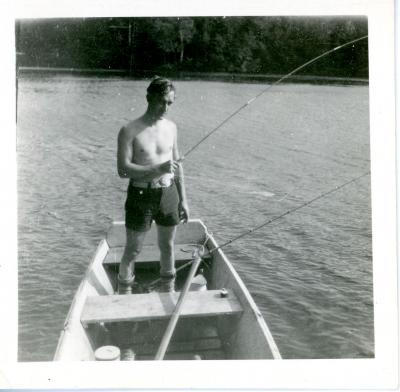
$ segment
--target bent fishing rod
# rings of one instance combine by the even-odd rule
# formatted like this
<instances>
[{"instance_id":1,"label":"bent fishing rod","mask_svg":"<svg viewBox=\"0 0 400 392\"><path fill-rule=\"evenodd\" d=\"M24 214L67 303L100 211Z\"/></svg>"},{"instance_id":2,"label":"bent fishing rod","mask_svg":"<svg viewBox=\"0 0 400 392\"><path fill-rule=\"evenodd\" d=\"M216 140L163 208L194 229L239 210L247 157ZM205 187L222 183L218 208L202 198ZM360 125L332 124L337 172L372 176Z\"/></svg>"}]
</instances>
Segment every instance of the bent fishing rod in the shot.
<instances>
[{"instance_id":1,"label":"bent fishing rod","mask_svg":"<svg viewBox=\"0 0 400 392\"><path fill-rule=\"evenodd\" d=\"M279 79L264 89L259 93L252 98L237 109L231 114L227 117L207 134L198 142L190 148L188 150L177 162L181 162L193 151L202 143L209 137L229 121L240 112L272 88L283 81L299 71L310 65L320 59L336 51L360 41L368 38L368 35L363 36L338 46L323 53L301 65Z\"/></svg>"},{"instance_id":2,"label":"bent fishing rod","mask_svg":"<svg viewBox=\"0 0 400 392\"><path fill-rule=\"evenodd\" d=\"M327 51L319 55L296 68L273 83L264 89L259 93L237 109L207 134L198 142L187 151L177 162L181 162L203 142L241 111L276 85L301 70L320 59L336 51L360 41L368 38L368 35L363 36L345 43ZM214 252L232 243L237 240L254 232L280 219L313 203L318 200L323 198L356 181L365 176L370 175L369 171L344 183L305 202L298 206L288 210L281 214L262 223L255 227L244 232L230 240L210 250L209 253ZM193 262L193 259L176 270L184 269ZM154 284L157 280L153 282Z\"/></svg>"},{"instance_id":3,"label":"bent fishing rod","mask_svg":"<svg viewBox=\"0 0 400 392\"><path fill-rule=\"evenodd\" d=\"M323 53L301 65L279 79L264 89L259 93L237 109L207 134L184 154L179 160L181 162L194 150L203 142L241 111L267 92L273 87L294 74L320 59L336 51L360 41L368 38L368 35L366 35L350 41L338 46ZM332 189L319 195L314 198L275 217L243 233L221 245L211 250L210 253L222 248L231 243L263 227L312 203L356 181L361 178L370 174L370 172L367 172L340 185L339 185Z\"/></svg>"}]
</instances>

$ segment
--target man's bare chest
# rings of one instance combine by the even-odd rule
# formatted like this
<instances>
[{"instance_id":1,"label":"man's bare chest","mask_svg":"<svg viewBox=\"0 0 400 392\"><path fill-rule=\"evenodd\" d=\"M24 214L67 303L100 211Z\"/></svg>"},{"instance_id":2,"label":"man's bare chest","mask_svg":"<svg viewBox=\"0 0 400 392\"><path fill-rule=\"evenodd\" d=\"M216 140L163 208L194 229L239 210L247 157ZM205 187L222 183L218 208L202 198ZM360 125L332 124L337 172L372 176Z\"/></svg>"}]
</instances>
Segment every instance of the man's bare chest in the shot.
<instances>
[{"instance_id":1,"label":"man's bare chest","mask_svg":"<svg viewBox=\"0 0 400 392\"><path fill-rule=\"evenodd\" d=\"M134 152L137 157L153 157L162 156L171 152L173 148L174 137L173 132L169 129L154 129L150 128L141 132L137 135L133 141L133 146Z\"/></svg>"}]
</instances>

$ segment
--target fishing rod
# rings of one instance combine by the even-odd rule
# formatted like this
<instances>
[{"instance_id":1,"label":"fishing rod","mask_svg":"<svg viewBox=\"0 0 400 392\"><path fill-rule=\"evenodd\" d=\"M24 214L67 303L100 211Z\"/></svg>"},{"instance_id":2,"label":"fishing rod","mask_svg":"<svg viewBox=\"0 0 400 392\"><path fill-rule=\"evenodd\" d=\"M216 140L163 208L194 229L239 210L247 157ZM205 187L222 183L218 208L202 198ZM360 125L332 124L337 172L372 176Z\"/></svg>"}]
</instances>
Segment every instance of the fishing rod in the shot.
<instances>
[{"instance_id":1,"label":"fishing rod","mask_svg":"<svg viewBox=\"0 0 400 392\"><path fill-rule=\"evenodd\" d=\"M207 134L198 142L187 151L177 162L181 162L194 150L209 137L235 116L241 111L263 95L273 87L309 65L322 58L340 49L365 39L369 36L365 35L336 47L325 52L310 60L298 67L293 70L270 85L237 109L231 114L227 117L218 125L214 128Z\"/></svg>"}]
</instances>

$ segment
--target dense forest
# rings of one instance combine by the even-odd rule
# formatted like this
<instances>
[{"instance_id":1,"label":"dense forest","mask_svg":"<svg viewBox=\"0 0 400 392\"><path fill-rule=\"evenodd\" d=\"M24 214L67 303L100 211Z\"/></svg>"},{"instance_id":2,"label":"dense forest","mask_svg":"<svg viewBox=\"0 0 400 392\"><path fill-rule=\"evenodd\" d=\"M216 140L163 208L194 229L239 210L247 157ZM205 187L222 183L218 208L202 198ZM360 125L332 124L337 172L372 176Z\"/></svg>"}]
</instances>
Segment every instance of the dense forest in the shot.
<instances>
[{"instance_id":1,"label":"dense forest","mask_svg":"<svg viewBox=\"0 0 400 392\"><path fill-rule=\"evenodd\" d=\"M149 18L93 18L20 20L16 21L16 42L17 66L123 70L133 75L154 72L172 75L183 71L200 72L262 74L284 74L323 52L368 33L367 19L362 17L205 17ZM368 44L366 39L352 45L337 51L307 68L303 73L310 75L368 78Z\"/></svg>"}]
</instances>

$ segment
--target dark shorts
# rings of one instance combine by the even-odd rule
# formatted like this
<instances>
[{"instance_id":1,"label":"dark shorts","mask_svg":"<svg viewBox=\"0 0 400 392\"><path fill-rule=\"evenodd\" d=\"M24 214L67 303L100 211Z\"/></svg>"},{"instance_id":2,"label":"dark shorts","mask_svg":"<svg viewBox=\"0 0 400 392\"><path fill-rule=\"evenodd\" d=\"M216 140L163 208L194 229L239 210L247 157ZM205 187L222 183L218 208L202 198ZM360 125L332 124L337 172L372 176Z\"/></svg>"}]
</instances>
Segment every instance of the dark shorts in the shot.
<instances>
[{"instance_id":1,"label":"dark shorts","mask_svg":"<svg viewBox=\"0 0 400 392\"><path fill-rule=\"evenodd\" d=\"M174 181L171 186L163 188L148 189L135 187L130 184L127 191L127 197L125 205L125 226L130 229L137 231L146 231L150 229L153 219L158 225L165 226L174 226L179 224L179 195Z\"/></svg>"}]
</instances>

